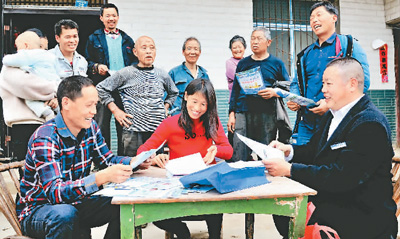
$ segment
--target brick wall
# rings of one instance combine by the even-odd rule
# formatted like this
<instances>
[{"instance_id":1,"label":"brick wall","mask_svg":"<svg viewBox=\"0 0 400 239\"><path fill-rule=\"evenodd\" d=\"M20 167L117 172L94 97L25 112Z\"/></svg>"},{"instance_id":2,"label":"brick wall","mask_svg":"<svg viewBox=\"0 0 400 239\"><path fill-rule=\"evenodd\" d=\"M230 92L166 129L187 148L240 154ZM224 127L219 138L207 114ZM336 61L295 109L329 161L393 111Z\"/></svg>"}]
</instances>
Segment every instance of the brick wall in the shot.
<instances>
[{"instance_id":1,"label":"brick wall","mask_svg":"<svg viewBox=\"0 0 400 239\"><path fill-rule=\"evenodd\" d=\"M115 0L112 2L119 7L120 13L119 27L135 39L142 35L148 35L154 39L157 47L157 54L155 65L168 71L173 67L180 64L184 61L181 48L185 39L190 36L195 36L200 40L202 47L202 53L199 59L198 64L202 66L207 70L216 89L227 89L227 85L225 75L225 61L232 55L228 47L230 39L237 34L244 36L248 42L252 28L252 10L252 0L205 0L199 1L173 0L169 1L159 0L137 0L133 2L130 0Z\"/></svg>"},{"instance_id":2,"label":"brick wall","mask_svg":"<svg viewBox=\"0 0 400 239\"><path fill-rule=\"evenodd\" d=\"M394 59L394 41L391 29L385 24L385 9L384 0L340 0L340 33L353 35L357 40L358 38L360 44L366 52L370 68L371 90L394 90L395 86ZM382 83L381 80L380 72L379 51L372 48L372 42L376 39L380 39L388 44L388 65L389 83Z\"/></svg>"},{"instance_id":3,"label":"brick wall","mask_svg":"<svg viewBox=\"0 0 400 239\"><path fill-rule=\"evenodd\" d=\"M384 6L385 12L385 16L386 22L390 23L399 22L400 20L400 0L385 0L384 2L385 4L385 8Z\"/></svg>"}]
</instances>

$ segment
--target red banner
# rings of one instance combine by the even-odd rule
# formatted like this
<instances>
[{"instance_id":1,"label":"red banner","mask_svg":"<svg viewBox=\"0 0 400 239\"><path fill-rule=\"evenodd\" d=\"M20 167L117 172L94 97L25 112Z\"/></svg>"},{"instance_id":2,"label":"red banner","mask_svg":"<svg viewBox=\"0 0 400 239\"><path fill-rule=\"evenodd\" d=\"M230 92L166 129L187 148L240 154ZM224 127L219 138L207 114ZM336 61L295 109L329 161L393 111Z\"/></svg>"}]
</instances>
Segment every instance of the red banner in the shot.
<instances>
[{"instance_id":1,"label":"red banner","mask_svg":"<svg viewBox=\"0 0 400 239\"><path fill-rule=\"evenodd\" d=\"M388 67L387 62L388 64L387 57L387 44L384 44L383 46L379 48L380 62L380 70L382 83L388 83L388 70L387 72Z\"/></svg>"}]
</instances>

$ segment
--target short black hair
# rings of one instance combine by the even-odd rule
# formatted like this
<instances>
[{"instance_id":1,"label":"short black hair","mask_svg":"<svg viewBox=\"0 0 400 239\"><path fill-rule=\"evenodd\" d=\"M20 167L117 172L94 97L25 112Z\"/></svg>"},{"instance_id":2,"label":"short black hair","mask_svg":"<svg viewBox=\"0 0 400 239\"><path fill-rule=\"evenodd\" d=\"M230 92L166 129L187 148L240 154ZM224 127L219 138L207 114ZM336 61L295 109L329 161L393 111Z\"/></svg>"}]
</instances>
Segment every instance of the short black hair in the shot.
<instances>
[{"instance_id":1,"label":"short black hair","mask_svg":"<svg viewBox=\"0 0 400 239\"><path fill-rule=\"evenodd\" d=\"M232 38L229 43L229 49L233 49L232 48L233 43L238 41L242 43L245 49L246 49L247 46L246 43L245 39L242 36L236 35L233 37Z\"/></svg>"},{"instance_id":2,"label":"short black hair","mask_svg":"<svg viewBox=\"0 0 400 239\"><path fill-rule=\"evenodd\" d=\"M47 37L40 29L36 28L29 28L31 29L27 29L26 31L30 31L36 33L39 37L40 38L47 38Z\"/></svg>"},{"instance_id":3,"label":"short black hair","mask_svg":"<svg viewBox=\"0 0 400 239\"><path fill-rule=\"evenodd\" d=\"M116 10L117 14L118 15L119 15L119 11L116 5L115 5L111 3L109 3L102 5L102 7L100 9L100 16L103 16L104 9L110 8L114 8Z\"/></svg>"},{"instance_id":4,"label":"short black hair","mask_svg":"<svg viewBox=\"0 0 400 239\"><path fill-rule=\"evenodd\" d=\"M79 31L79 27L77 23L70 19L63 19L56 23L54 27L55 35L60 36L62 29L77 29L78 33Z\"/></svg>"},{"instance_id":5,"label":"short black hair","mask_svg":"<svg viewBox=\"0 0 400 239\"><path fill-rule=\"evenodd\" d=\"M338 10L331 2L327 1L321 1L312 5L310 9L310 17L312 13L312 12L317 8L322 6L330 13L334 15L338 16Z\"/></svg>"},{"instance_id":6,"label":"short black hair","mask_svg":"<svg viewBox=\"0 0 400 239\"><path fill-rule=\"evenodd\" d=\"M61 111L62 107L62 101L63 97L66 97L72 100L74 100L77 98L82 96L82 90L84 87L93 86L93 84L92 80L86 77L82 76L70 76L61 81L58 87L57 94L57 98L60 109Z\"/></svg>"}]
</instances>

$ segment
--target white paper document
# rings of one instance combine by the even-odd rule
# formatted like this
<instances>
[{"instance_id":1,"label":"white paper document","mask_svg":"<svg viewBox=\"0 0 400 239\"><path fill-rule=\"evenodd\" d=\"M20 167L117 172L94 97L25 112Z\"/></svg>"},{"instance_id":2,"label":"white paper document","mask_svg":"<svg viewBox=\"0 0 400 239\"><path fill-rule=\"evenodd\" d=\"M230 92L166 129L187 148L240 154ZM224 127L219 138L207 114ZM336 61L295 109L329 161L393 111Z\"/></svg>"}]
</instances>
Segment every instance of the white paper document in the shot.
<instances>
[{"instance_id":1,"label":"white paper document","mask_svg":"<svg viewBox=\"0 0 400 239\"><path fill-rule=\"evenodd\" d=\"M166 140L164 140L164 142L156 149L150 149L152 150L142 152L138 155L137 155L135 159L131 164L132 169L137 167L138 166L151 156L153 154L159 150L165 144Z\"/></svg>"},{"instance_id":2,"label":"white paper document","mask_svg":"<svg viewBox=\"0 0 400 239\"><path fill-rule=\"evenodd\" d=\"M169 160L165 167L169 176L178 176L187 175L201 170L206 168L207 166L204 162L202 157L200 153L196 153L194 154L193 154L178 158L171 160Z\"/></svg>"},{"instance_id":3,"label":"white paper document","mask_svg":"<svg viewBox=\"0 0 400 239\"><path fill-rule=\"evenodd\" d=\"M271 147L248 138L237 133L236 133L240 140L243 142L261 158L261 159L266 160L273 158L284 158L284 154L281 150Z\"/></svg>"},{"instance_id":4,"label":"white paper document","mask_svg":"<svg viewBox=\"0 0 400 239\"><path fill-rule=\"evenodd\" d=\"M236 162L230 163L228 163L229 166L233 168L237 168L254 167L265 167L262 161L243 161L241 160Z\"/></svg>"}]
</instances>

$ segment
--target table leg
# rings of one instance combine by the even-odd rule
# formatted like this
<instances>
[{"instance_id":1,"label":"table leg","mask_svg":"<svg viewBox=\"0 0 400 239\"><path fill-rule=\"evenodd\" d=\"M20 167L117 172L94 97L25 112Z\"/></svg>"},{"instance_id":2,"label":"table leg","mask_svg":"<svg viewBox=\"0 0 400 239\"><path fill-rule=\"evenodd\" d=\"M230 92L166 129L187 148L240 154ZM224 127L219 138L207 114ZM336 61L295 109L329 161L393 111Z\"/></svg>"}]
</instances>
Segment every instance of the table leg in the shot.
<instances>
[{"instance_id":1,"label":"table leg","mask_svg":"<svg viewBox=\"0 0 400 239\"><path fill-rule=\"evenodd\" d=\"M135 239L135 235L136 233L136 238L141 238L141 230L139 234L137 234L137 233L134 226L135 225L134 220L135 222L134 213L134 207L133 205L125 204L121 204L120 207L120 220L121 226L120 224L121 232L121 239Z\"/></svg>"},{"instance_id":2,"label":"table leg","mask_svg":"<svg viewBox=\"0 0 400 239\"><path fill-rule=\"evenodd\" d=\"M308 196L302 196L296 198L296 205L294 214L289 223L289 238L297 239L297 238L305 236L304 235L307 209Z\"/></svg>"},{"instance_id":3,"label":"table leg","mask_svg":"<svg viewBox=\"0 0 400 239\"><path fill-rule=\"evenodd\" d=\"M254 218L255 218L254 214L245 213L245 227L246 233L245 231L246 239L253 239L254 237Z\"/></svg>"}]
</instances>

